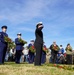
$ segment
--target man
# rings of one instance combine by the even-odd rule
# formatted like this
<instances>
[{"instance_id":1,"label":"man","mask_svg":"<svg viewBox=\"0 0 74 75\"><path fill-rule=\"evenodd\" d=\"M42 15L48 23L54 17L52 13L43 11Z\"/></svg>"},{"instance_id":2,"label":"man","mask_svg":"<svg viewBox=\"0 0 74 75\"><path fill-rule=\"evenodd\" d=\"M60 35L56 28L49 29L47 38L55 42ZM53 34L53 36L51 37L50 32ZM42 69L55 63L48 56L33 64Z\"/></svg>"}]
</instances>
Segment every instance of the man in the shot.
<instances>
[{"instance_id":1,"label":"man","mask_svg":"<svg viewBox=\"0 0 74 75\"><path fill-rule=\"evenodd\" d=\"M51 55L52 63L56 63L58 51L59 51L59 47L56 43L55 40L51 46L50 45Z\"/></svg>"},{"instance_id":2,"label":"man","mask_svg":"<svg viewBox=\"0 0 74 75\"><path fill-rule=\"evenodd\" d=\"M7 42L5 42L4 37L8 37L8 34L6 33L7 29L7 26L2 26L2 32L0 32L0 64L4 64L5 57L7 49L7 45L8 47Z\"/></svg>"},{"instance_id":3,"label":"man","mask_svg":"<svg viewBox=\"0 0 74 75\"><path fill-rule=\"evenodd\" d=\"M17 36L16 40L15 38L16 50L15 61L18 65L20 63L20 59L22 54L23 46L24 44L19 41L21 38L21 33L18 33Z\"/></svg>"},{"instance_id":4,"label":"man","mask_svg":"<svg viewBox=\"0 0 74 75\"><path fill-rule=\"evenodd\" d=\"M36 27L35 34L36 37L35 44L34 43L36 51L35 62L35 66L40 66L41 64L41 58L42 54L43 42L43 33L42 32L43 26L42 22L39 22Z\"/></svg>"},{"instance_id":5,"label":"man","mask_svg":"<svg viewBox=\"0 0 74 75\"><path fill-rule=\"evenodd\" d=\"M64 54L64 47L63 49L62 45L60 45L60 50L58 52L58 56L57 54L58 60L57 58L57 63L62 64L66 63L63 61L65 61Z\"/></svg>"},{"instance_id":6,"label":"man","mask_svg":"<svg viewBox=\"0 0 74 75\"><path fill-rule=\"evenodd\" d=\"M31 52L29 48L32 46L34 46L34 40L31 40L29 46L28 44L29 54L29 63L33 63L34 61L35 53L33 52Z\"/></svg>"},{"instance_id":7,"label":"man","mask_svg":"<svg viewBox=\"0 0 74 75\"><path fill-rule=\"evenodd\" d=\"M64 47L63 49L62 45L60 45L60 49L58 53L58 57L61 57L59 56L64 55Z\"/></svg>"}]
</instances>

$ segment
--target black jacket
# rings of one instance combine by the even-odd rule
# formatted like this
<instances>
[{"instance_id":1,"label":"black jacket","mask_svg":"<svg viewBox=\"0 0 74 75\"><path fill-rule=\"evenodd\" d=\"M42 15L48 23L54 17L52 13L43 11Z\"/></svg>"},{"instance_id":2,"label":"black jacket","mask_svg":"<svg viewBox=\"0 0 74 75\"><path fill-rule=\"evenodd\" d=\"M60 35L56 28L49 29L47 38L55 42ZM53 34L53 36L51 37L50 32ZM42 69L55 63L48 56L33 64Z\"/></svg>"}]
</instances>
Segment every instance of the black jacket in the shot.
<instances>
[{"instance_id":1,"label":"black jacket","mask_svg":"<svg viewBox=\"0 0 74 75\"><path fill-rule=\"evenodd\" d=\"M43 44L43 32L41 31L42 30L37 28L35 31L35 37L36 35L35 43L38 43Z\"/></svg>"},{"instance_id":2,"label":"black jacket","mask_svg":"<svg viewBox=\"0 0 74 75\"><path fill-rule=\"evenodd\" d=\"M49 49L51 50L51 55L53 53L57 54L58 52L59 51L55 51L52 47L53 47L53 44L52 44ZM56 45L57 47L59 46L57 45Z\"/></svg>"}]
</instances>

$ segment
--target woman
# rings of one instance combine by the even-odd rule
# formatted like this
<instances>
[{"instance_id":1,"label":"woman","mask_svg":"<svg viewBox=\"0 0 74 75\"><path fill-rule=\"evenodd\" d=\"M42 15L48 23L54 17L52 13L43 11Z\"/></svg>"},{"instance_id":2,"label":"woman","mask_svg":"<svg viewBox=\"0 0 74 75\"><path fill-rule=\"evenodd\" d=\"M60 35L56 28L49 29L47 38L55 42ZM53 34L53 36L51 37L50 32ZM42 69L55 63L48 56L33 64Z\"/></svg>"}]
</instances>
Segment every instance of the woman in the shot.
<instances>
[{"instance_id":1,"label":"woman","mask_svg":"<svg viewBox=\"0 0 74 75\"><path fill-rule=\"evenodd\" d=\"M72 52L72 48L69 43L68 45L67 43L67 46L65 50L66 50L66 54L68 54L66 56L67 64L72 64L72 54L71 56Z\"/></svg>"}]
</instances>

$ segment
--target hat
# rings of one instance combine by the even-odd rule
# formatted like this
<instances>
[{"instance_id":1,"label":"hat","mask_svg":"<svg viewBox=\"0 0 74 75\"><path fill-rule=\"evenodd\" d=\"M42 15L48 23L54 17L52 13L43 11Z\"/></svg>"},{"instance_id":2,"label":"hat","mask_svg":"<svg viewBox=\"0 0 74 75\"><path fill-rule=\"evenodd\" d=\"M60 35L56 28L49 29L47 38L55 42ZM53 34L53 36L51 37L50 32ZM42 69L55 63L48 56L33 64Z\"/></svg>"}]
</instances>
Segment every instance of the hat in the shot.
<instances>
[{"instance_id":1,"label":"hat","mask_svg":"<svg viewBox=\"0 0 74 75\"><path fill-rule=\"evenodd\" d=\"M53 43L56 43L56 41L53 41Z\"/></svg>"},{"instance_id":2,"label":"hat","mask_svg":"<svg viewBox=\"0 0 74 75\"><path fill-rule=\"evenodd\" d=\"M7 29L7 26L3 25L5 26L0 27L3 29L3 28Z\"/></svg>"},{"instance_id":3,"label":"hat","mask_svg":"<svg viewBox=\"0 0 74 75\"><path fill-rule=\"evenodd\" d=\"M29 41L32 42L34 42L34 40Z\"/></svg>"},{"instance_id":4,"label":"hat","mask_svg":"<svg viewBox=\"0 0 74 75\"><path fill-rule=\"evenodd\" d=\"M62 47L62 45L59 46Z\"/></svg>"},{"instance_id":5,"label":"hat","mask_svg":"<svg viewBox=\"0 0 74 75\"><path fill-rule=\"evenodd\" d=\"M43 23L42 22L38 22L37 25L43 25Z\"/></svg>"},{"instance_id":6,"label":"hat","mask_svg":"<svg viewBox=\"0 0 74 75\"><path fill-rule=\"evenodd\" d=\"M21 36L21 33L16 34L19 35Z\"/></svg>"},{"instance_id":7,"label":"hat","mask_svg":"<svg viewBox=\"0 0 74 75\"><path fill-rule=\"evenodd\" d=\"M42 22L38 22L36 26L38 29L38 25L39 26L44 24Z\"/></svg>"}]
</instances>

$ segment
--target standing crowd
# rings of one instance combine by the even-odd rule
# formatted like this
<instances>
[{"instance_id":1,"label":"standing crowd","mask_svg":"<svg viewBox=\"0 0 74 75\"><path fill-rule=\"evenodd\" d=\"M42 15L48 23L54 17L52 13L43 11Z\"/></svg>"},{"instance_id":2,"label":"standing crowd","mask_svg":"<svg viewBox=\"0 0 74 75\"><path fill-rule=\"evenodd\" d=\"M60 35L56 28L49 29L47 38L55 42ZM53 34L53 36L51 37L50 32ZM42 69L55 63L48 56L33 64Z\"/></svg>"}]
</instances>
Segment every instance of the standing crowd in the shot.
<instances>
[{"instance_id":1,"label":"standing crowd","mask_svg":"<svg viewBox=\"0 0 74 75\"><path fill-rule=\"evenodd\" d=\"M14 62L14 60L16 64L20 64L22 62L26 62L30 64L34 63L35 66L40 66L40 65L45 63L46 61L46 56L49 51L51 54L50 59L49 57L49 62L55 64L55 63L60 64L66 64L64 63L69 64L73 64L73 51L71 46L69 45L71 44L67 44L67 46L65 50L64 49L62 45L60 45L60 48L56 43L56 41L54 41L52 45L48 48L46 46L43 40L43 34L42 30L44 27L42 23L43 22L39 22L38 24L37 22L35 33L35 37L36 37L35 41L33 40L31 40L27 47L24 47L25 44L26 43L21 40L22 38L22 34L20 33L17 34L17 39L16 37L14 44L15 42L15 47L13 47L10 49L9 50L8 45L9 41L8 43L5 39L5 37L8 37L8 34L6 33L7 29L7 26L2 26L1 29L2 27L2 32L0 32L0 64L4 64L4 61L10 61Z\"/></svg>"}]
</instances>

